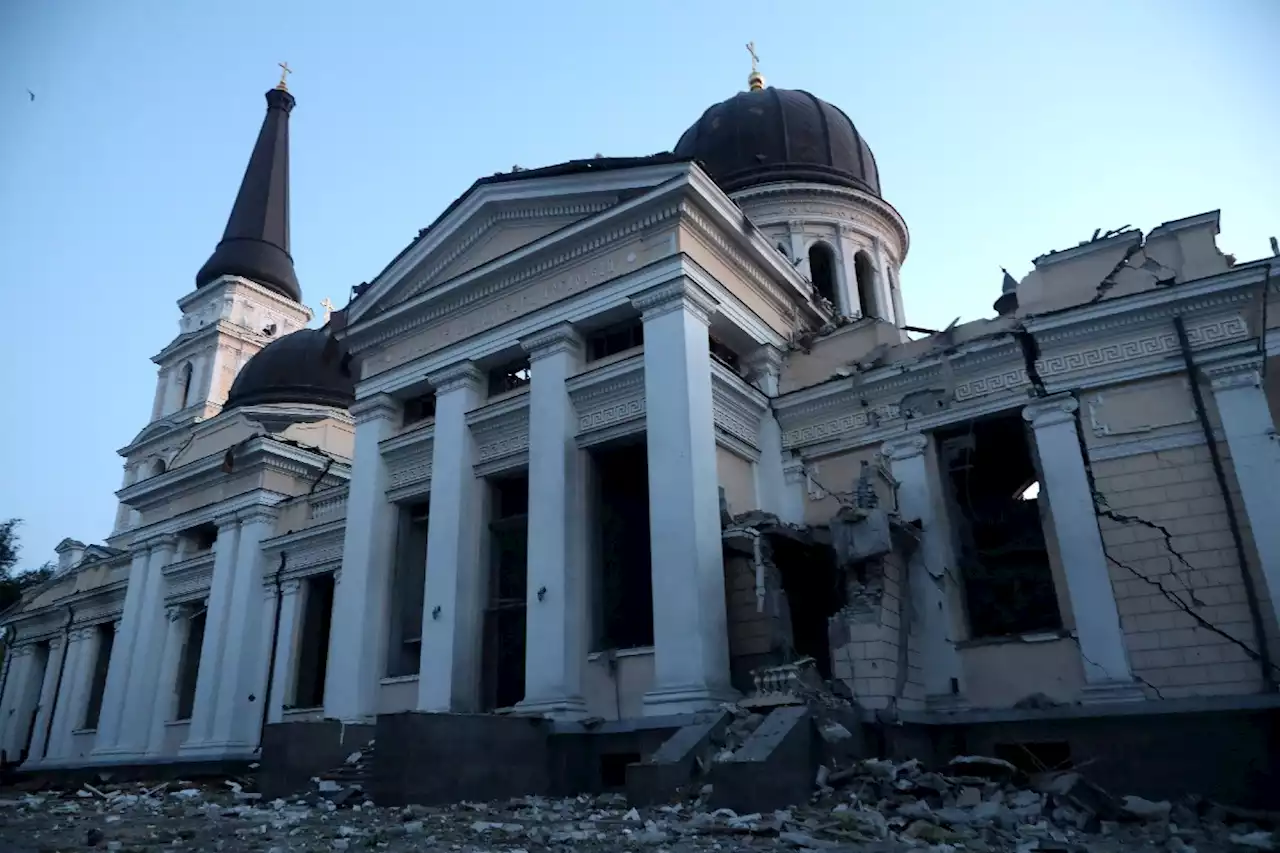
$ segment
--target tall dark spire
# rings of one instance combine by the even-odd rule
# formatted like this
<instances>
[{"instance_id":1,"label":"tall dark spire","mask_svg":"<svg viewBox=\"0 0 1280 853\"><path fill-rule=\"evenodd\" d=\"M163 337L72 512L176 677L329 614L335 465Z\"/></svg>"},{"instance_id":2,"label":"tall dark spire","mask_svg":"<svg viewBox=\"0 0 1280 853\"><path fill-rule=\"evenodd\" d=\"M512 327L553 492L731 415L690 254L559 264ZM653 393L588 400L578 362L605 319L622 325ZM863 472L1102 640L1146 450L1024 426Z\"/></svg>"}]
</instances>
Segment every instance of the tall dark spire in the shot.
<instances>
[{"instance_id":1,"label":"tall dark spire","mask_svg":"<svg viewBox=\"0 0 1280 853\"><path fill-rule=\"evenodd\" d=\"M197 288L210 284L220 276L233 275L250 279L294 301L301 301L301 293L290 253L289 220L289 174L288 117L296 102L282 83L266 93L267 111L221 241L196 276Z\"/></svg>"}]
</instances>

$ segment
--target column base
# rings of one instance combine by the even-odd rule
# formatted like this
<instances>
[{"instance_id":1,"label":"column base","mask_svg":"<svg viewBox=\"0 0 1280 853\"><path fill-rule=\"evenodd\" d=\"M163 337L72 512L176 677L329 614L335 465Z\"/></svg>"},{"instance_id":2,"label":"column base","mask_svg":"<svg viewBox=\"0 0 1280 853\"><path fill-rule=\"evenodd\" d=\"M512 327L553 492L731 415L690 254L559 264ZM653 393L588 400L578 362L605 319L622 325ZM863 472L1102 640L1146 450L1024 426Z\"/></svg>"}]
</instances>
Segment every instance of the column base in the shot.
<instances>
[{"instance_id":1,"label":"column base","mask_svg":"<svg viewBox=\"0 0 1280 853\"><path fill-rule=\"evenodd\" d=\"M1138 683L1134 681L1117 680L1087 684L1081 689L1079 700L1082 705L1094 705L1145 701L1146 697Z\"/></svg>"},{"instance_id":2,"label":"column base","mask_svg":"<svg viewBox=\"0 0 1280 853\"><path fill-rule=\"evenodd\" d=\"M725 703L735 703L741 699L741 694L727 685L721 687L699 686L660 688L645 693L643 697L643 715L648 716L659 716L690 713L714 709Z\"/></svg>"},{"instance_id":3,"label":"column base","mask_svg":"<svg viewBox=\"0 0 1280 853\"><path fill-rule=\"evenodd\" d=\"M184 743L179 748L178 757L203 760L210 759L237 758L255 754L257 745L244 742L220 741L205 741L197 743Z\"/></svg>"},{"instance_id":4,"label":"column base","mask_svg":"<svg viewBox=\"0 0 1280 853\"><path fill-rule=\"evenodd\" d=\"M514 712L519 715L541 716L549 719L564 720L581 720L590 716L584 699L579 696L543 699L523 699L514 706Z\"/></svg>"}]
</instances>

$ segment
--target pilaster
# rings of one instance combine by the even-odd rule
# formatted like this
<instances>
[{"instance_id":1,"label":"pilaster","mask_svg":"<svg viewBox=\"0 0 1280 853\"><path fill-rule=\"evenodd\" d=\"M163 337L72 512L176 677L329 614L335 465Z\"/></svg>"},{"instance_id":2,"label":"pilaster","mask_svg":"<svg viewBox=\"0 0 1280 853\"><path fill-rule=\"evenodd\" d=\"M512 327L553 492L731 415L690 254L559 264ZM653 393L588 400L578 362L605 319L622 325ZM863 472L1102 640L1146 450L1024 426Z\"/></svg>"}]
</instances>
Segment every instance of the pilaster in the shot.
<instances>
[{"instance_id":1,"label":"pilaster","mask_svg":"<svg viewBox=\"0 0 1280 853\"><path fill-rule=\"evenodd\" d=\"M882 445L881 453L889 462L893 478L897 481L898 512L904 522L921 524L921 546L910 558L908 570L912 573L911 586L921 639L921 663L927 702L931 705L953 708L962 702L964 680L962 666L952 635L955 617L947 567L954 564L949 538L941 521L942 505L925 459L930 440L919 432L891 438Z\"/></svg>"},{"instance_id":2,"label":"pilaster","mask_svg":"<svg viewBox=\"0 0 1280 853\"><path fill-rule=\"evenodd\" d=\"M702 710L734 697L729 678L729 660L709 344L707 326L717 304L711 296L686 278L647 291L631 300L643 315L645 340L644 357L655 654L653 688L644 696L645 714L659 715Z\"/></svg>"},{"instance_id":3,"label":"pilaster","mask_svg":"<svg viewBox=\"0 0 1280 853\"><path fill-rule=\"evenodd\" d=\"M50 650L40 689L38 703L31 736L29 753L23 767L30 768L43 763L46 757L46 747L50 733L50 716L54 711L54 704L59 680L63 674L62 660L66 650L66 644L63 637L54 637L50 643Z\"/></svg>"},{"instance_id":4,"label":"pilaster","mask_svg":"<svg viewBox=\"0 0 1280 853\"><path fill-rule=\"evenodd\" d=\"M1266 603L1270 632L1276 634L1280 628L1280 524L1275 523L1280 516L1280 441L1263 385L1260 359L1250 358L1201 368L1211 385L1254 542L1258 556L1265 590L1261 597Z\"/></svg>"},{"instance_id":5,"label":"pilaster","mask_svg":"<svg viewBox=\"0 0 1280 853\"><path fill-rule=\"evenodd\" d=\"M1024 408L1023 417L1032 425L1043 478L1041 494L1047 497L1057 536L1086 682L1082 702L1136 701L1144 697L1133 680L1093 498L1085 468L1076 418L1078 403L1070 393L1039 399Z\"/></svg>"},{"instance_id":6,"label":"pilaster","mask_svg":"<svg viewBox=\"0 0 1280 853\"><path fill-rule=\"evenodd\" d=\"M269 723L280 723L283 719L283 709L287 699L293 695L298 651L298 631L300 624L301 582L296 579L282 582L279 599L279 621L268 717ZM268 587L269 593L274 599L275 593L274 588ZM338 597L335 587L335 602Z\"/></svg>"},{"instance_id":7,"label":"pilaster","mask_svg":"<svg viewBox=\"0 0 1280 853\"><path fill-rule=\"evenodd\" d=\"M483 375L471 362L464 362L428 377L436 392L436 401L422 641L417 709L423 711L470 711L478 709L483 608L488 576L481 566L484 500L481 481L475 476L476 446L466 421L466 413L479 404Z\"/></svg>"},{"instance_id":8,"label":"pilaster","mask_svg":"<svg viewBox=\"0 0 1280 853\"><path fill-rule=\"evenodd\" d=\"M335 591L324 698L326 716L348 722L366 720L376 713L379 679L384 670L386 636L397 509L387 500L388 472L378 444L392 435L400 421L402 408L393 398L381 394L358 401L350 410L355 420L355 445L348 499L342 565L345 569L341 589Z\"/></svg>"},{"instance_id":9,"label":"pilaster","mask_svg":"<svg viewBox=\"0 0 1280 853\"><path fill-rule=\"evenodd\" d=\"M787 497L787 488L782 445L782 431L774 415L771 403L761 418L759 427L760 459L755 465L756 493L760 509L791 521ZM745 359L743 365L751 382L771 400L779 395L780 374L784 361L783 353L774 346L764 345Z\"/></svg>"},{"instance_id":10,"label":"pilaster","mask_svg":"<svg viewBox=\"0 0 1280 853\"><path fill-rule=\"evenodd\" d=\"M165 726L174 714L178 673L185 632L189 629L190 608L185 605L175 605L165 609L164 636L155 691L152 703L145 754L149 758L156 758L163 755Z\"/></svg>"},{"instance_id":11,"label":"pilaster","mask_svg":"<svg viewBox=\"0 0 1280 853\"><path fill-rule=\"evenodd\" d=\"M558 718L582 718L588 714L583 694L588 650L590 598L586 520L587 470L583 451L576 446L577 417L565 384L581 368L582 340L573 328L566 324L539 333L521 343L531 358L529 485L525 698L518 704L522 710Z\"/></svg>"}]
</instances>

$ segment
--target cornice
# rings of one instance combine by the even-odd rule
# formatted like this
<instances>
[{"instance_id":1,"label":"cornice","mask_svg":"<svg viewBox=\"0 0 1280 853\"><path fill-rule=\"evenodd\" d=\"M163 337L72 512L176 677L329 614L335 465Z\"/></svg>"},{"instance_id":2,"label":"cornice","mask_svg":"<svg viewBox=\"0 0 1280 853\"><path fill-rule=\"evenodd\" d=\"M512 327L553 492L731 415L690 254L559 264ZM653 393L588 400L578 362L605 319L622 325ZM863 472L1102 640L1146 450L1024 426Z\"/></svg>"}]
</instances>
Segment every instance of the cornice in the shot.
<instances>
[{"instance_id":1,"label":"cornice","mask_svg":"<svg viewBox=\"0 0 1280 853\"><path fill-rule=\"evenodd\" d=\"M712 384L713 421L718 428L740 440L756 451L760 449L759 427L761 421L768 409L768 400L762 393L748 385L743 379L722 365L712 362Z\"/></svg>"},{"instance_id":2,"label":"cornice","mask_svg":"<svg viewBox=\"0 0 1280 853\"><path fill-rule=\"evenodd\" d=\"M316 549L343 542L345 533L345 517L327 523L263 540L261 547L270 560L276 559L281 551L291 555L296 551ZM264 576L274 576L274 569L264 572Z\"/></svg>"},{"instance_id":3,"label":"cornice","mask_svg":"<svg viewBox=\"0 0 1280 853\"><path fill-rule=\"evenodd\" d=\"M227 291L242 289L273 304L280 310L290 310L296 313L303 313L308 321L313 317L309 307L281 295L249 279L237 276L224 275L204 286L188 293L177 301L178 307L185 313L189 313L191 306L205 302L216 302L225 297Z\"/></svg>"},{"instance_id":4,"label":"cornice","mask_svg":"<svg viewBox=\"0 0 1280 853\"><path fill-rule=\"evenodd\" d=\"M380 452L387 457L399 454L408 450L412 450L420 445L429 446L434 438L434 419L432 419L381 441L379 445Z\"/></svg>"},{"instance_id":5,"label":"cornice","mask_svg":"<svg viewBox=\"0 0 1280 853\"><path fill-rule=\"evenodd\" d=\"M441 219L423 233L373 281L367 293L353 305L352 324L361 323L385 296L402 284L429 255L455 237L460 227L471 221L487 206L516 202L551 203L557 195L587 197L639 189L650 190L690 170L688 164L678 163L592 174L539 178L527 181L482 185L466 192Z\"/></svg>"},{"instance_id":6,"label":"cornice","mask_svg":"<svg viewBox=\"0 0 1280 853\"><path fill-rule=\"evenodd\" d=\"M355 401L348 410L357 426L380 420L398 420L402 410L402 405L388 394L377 394Z\"/></svg>"},{"instance_id":7,"label":"cornice","mask_svg":"<svg viewBox=\"0 0 1280 853\"><path fill-rule=\"evenodd\" d=\"M1263 388L1263 357L1255 353L1246 356L1207 362L1196 364L1199 371L1210 381L1212 389L1216 392L1242 388Z\"/></svg>"}]
</instances>

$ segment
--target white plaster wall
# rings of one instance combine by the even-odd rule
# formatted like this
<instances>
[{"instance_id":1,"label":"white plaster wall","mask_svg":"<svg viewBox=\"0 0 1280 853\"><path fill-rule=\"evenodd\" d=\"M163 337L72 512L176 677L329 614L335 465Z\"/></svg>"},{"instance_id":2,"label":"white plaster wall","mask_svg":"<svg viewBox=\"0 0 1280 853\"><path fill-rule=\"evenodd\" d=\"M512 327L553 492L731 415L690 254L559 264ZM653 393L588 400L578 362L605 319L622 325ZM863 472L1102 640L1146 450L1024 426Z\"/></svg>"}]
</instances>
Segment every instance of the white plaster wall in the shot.
<instances>
[{"instance_id":1,"label":"white plaster wall","mask_svg":"<svg viewBox=\"0 0 1280 853\"><path fill-rule=\"evenodd\" d=\"M419 678L415 675L398 678L385 679L380 683L377 704L377 713L384 714L416 710Z\"/></svg>"},{"instance_id":2,"label":"white plaster wall","mask_svg":"<svg viewBox=\"0 0 1280 853\"><path fill-rule=\"evenodd\" d=\"M163 744L162 745L163 755L178 755L181 744L187 740L190 727L190 720L185 721L170 721L165 723Z\"/></svg>"},{"instance_id":3,"label":"white plaster wall","mask_svg":"<svg viewBox=\"0 0 1280 853\"><path fill-rule=\"evenodd\" d=\"M617 653L617 693L604 656L594 652L589 658L585 682L585 698L589 715L609 720L619 719L619 704L621 708L621 718L636 718L644 715L643 696L652 686L654 679L654 657L652 648L623 650Z\"/></svg>"},{"instance_id":4,"label":"white plaster wall","mask_svg":"<svg viewBox=\"0 0 1280 853\"><path fill-rule=\"evenodd\" d=\"M1032 693L1043 693L1056 701L1074 702L1085 683L1079 650L1074 641L1067 637L1039 642L1001 642L969 646L959 650L965 679L966 698L971 706L983 708L1008 708Z\"/></svg>"}]
</instances>

